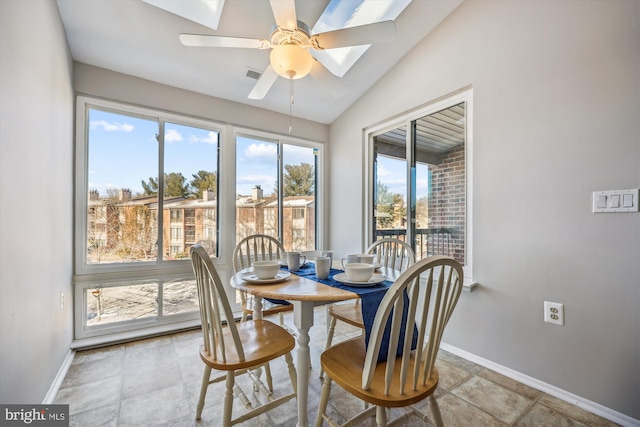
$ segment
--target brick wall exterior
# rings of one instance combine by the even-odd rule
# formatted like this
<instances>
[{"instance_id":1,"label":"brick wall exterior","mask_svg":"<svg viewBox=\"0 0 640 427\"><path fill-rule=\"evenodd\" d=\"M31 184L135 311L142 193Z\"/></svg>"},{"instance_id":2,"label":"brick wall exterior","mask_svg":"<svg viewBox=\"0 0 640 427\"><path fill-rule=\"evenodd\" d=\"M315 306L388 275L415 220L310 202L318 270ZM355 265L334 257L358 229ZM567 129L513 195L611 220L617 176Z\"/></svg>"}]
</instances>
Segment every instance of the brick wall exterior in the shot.
<instances>
[{"instance_id":1,"label":"brick wall exterior","mask_svg":"<svg viewBox=\"0 0 640 427\"><path fill-rule=\"evenodd\" d=\"M430 220L429 228L445 228L450 230L452 234L453 245L452 256L464 264L465 226L466 210L465 161L465 145L461 145L448 152L442 154L442 162L438 165L430 165L432 172L432 197L429 208Z\"/></svg>"}]
</instances>

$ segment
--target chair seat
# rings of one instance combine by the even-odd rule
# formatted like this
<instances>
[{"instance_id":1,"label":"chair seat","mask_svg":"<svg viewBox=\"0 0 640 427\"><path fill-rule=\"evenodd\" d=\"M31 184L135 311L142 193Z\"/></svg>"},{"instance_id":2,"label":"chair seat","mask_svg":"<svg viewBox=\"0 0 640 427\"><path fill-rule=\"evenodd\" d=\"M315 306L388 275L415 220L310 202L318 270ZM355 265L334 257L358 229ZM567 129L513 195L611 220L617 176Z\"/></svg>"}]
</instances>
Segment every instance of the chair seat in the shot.
<instances>
[{"instance_id":1,"label":"chair seat","mask_svg":"<svg viewBox=\"0 0 640 427\"><path fill-rule=\"evenodd\" d=\"M262 312L264 317L269 315L286 312L293 311L293 304L279 304L273 303L263 298L263 307ZM251 315L254 311L254 304L255 298L248 295L246 301L241 304L241 307L244 313Z\"/></svg>"},{"instance_id":2,"label":"chair seat","mask_svg":"<svg viewBox=\"0 0 640 427\"><path fill-rule=\"evenodd\" d=\"M328 309L329 314L333 317L337 319L345 322L356 327L364 328L364 324L362 316L361 307L359 303L347 303L343 304L335 304L331 305Z\"/></svg>"},{"instance_id":3,"label":"chair seat","mask_svg":"<svg viewBox=\"0 0 640 427\"><path fill-rule=\"evenodd\" d=\"M418 384L415 390L406 389L402 395L399 391L400 369L394 369L394 376L389 391L389 395L382 394L385 387L385 372L387 361L376 364L375 375L370 390L362 390L362 376L366 353L364 338L359 337L335 345L324 351L321 356L321 365L329 377L348 392L361 399L374 405L385 407L402 407L419 402L434 392L438 384L438 371L434 366L432 377L424 385ZM415 360L413 356L407 371L411 374L414 368ZM346 353L350 357L344 357Z\"/></svg>"},{"instance_id":4,"label":"chair seat","mask_svg":"<svg viewBox=\"0 0 640 427\"><path fill-rule=\"evenodd\" d=\"M226 363L219 354L214 357L206 351L203 343L200 348L200 355L202 360L213 369L226 371L243 369L260 365L290 352L295 346L295 341L291 334L281 327L267 320L253 320L236 324L240 339L245 355L245 360L241 361L235 349L232 336L229 328L223 328L226 351Z\"/></svg>"}]
</instances>

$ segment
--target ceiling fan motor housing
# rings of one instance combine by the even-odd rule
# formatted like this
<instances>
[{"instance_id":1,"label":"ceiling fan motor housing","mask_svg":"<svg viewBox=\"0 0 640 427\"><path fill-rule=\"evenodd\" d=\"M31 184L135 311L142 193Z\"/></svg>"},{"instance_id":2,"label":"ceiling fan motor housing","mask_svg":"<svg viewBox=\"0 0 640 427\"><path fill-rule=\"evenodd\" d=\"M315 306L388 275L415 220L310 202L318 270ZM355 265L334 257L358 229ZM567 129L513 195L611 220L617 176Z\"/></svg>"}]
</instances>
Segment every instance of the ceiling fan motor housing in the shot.
<instances>
[{"instance_id":1,"label":"ceiling fan motor housing","mask_svg":"<svg viewBox=\"0 0 640 427\"><path fill-rule=\"evenodd\" d=\"M307 75L310 71L313 64L313 58L309 52L310 42L309 29L307 25L298 20L296 30L286 30L276 26L270 37L270 42L272 49L270 56L270 62L275 71L281 76L290 79L298 79Z\"/></svg>"}]
</instances>

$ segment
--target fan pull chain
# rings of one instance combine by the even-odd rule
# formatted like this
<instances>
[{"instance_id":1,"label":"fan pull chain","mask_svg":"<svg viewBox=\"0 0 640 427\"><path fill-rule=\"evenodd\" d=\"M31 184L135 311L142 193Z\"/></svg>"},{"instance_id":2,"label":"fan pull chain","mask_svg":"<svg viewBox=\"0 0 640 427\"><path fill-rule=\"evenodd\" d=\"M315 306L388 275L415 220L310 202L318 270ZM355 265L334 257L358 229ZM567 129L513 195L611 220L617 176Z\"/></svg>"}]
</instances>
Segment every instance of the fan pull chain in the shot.
<instances>
[{"instance_id":1,"label":"fan pull chain","mask_svg":"<svg viewBox=\"0 0 640 427\"><path fill-rule=\"evenodd\" d=\"M292 109L294 102L293 82L293 78L290 78L290 97L289 120L289 133L291 136L292 132Z\"/></svg>"}]
</instances>

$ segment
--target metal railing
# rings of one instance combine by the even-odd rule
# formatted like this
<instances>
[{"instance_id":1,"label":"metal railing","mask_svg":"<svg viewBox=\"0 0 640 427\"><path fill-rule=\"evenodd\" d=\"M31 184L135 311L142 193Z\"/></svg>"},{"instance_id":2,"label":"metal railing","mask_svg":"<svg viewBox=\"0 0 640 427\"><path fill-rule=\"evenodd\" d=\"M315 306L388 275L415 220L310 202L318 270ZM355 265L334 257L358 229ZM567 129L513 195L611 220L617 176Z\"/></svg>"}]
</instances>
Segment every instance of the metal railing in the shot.
<instances>
[{"instance_id":1,"label":"metal railing","mask_svg":"<svg viewBox=\"0 0 640 427\"><path fill-rule=\"evenodd\" d=\"M451 257L454 256L454 243L452 235L452 230L444 228L428 228L424 229L416 229L416 241L415 250L417 259L420 259L435 255L443 255ZM380 229L375 231L376 238L383 237L391 237L406 241L407 229Z\"/></svg>"}]
</instances>

